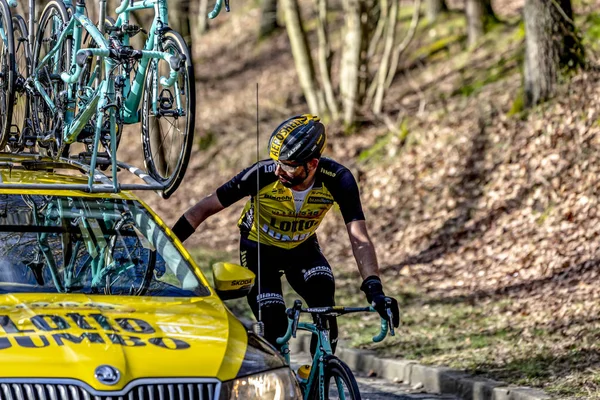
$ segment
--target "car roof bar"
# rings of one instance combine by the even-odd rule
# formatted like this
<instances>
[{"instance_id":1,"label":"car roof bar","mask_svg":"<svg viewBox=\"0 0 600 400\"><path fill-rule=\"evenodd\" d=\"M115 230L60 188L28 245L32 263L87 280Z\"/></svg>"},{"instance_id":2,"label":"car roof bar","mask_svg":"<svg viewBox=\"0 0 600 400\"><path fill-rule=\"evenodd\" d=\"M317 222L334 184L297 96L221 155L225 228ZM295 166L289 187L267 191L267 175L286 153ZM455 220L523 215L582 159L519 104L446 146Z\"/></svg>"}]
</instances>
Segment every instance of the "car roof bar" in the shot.
<instances>
[{"instance_id":1,"label":"car roof bar","mask_svg":"<svg viewBox=\"0 0 600 400\"><path fill-rule=\"evenodd\" d=\"M9 168L10 171L22 169L27 170L37 170L72 169L77 170L88 177L93 173L93 183L71 183L64 184L54 183L3 183L0 176L0 189L69 190L79 191L91 193L111 193L118 192L122 190L150 190L161 191L165 189L165 185L160 183L138 167L133 166L121 161L117 161L117 166L122 170L126 170L140 179L145 183L121 183L115 182L96 168L93 172L88 165L73 159L62 157L55 159L34 154L20 154L0 153L0 168Z\"/></svg>"}]
</instances>

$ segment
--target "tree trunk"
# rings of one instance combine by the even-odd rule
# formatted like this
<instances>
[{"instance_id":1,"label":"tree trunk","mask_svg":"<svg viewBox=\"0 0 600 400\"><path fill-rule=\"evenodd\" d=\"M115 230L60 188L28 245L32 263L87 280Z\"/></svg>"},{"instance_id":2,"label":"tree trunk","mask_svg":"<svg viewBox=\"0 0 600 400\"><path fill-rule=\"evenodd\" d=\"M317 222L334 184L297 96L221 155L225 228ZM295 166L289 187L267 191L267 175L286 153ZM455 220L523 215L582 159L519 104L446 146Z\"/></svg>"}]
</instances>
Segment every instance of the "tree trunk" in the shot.
<instances>
[{"instance_id":1,"label":"tree trunk","mask_svg":"<svg viewBox=\"0 0 600 400\"><path fill-rule=\"evenodd\" d=\"M203 35L207 31L209 27L208 22L209 0L199 0L199 6L197 20L198 25L197 26L197 31L198 35Z\"/></svg>"},{"instance_id":2,"label":"tree trunk","mask_svg":"<svg viewBox=\"0 0 600 400\"><path fill-rule=\"evenodd\" d=\"M397 14L398 16L398 2L394 1L390 9L389 20L386 27L386 31L383 57L382 58L376 78L377 84L377 89L375 95L373 107L373 111L377 116L381 113L383 105L383 100L385 88L385 83L388 73L389 65L392 54L392 50L394 47L396 35L396 27L398 23Z\"/></svg>"},{"instance_id":3,"label":"tree trunk","mask_svg":"<svg viewBox=\"0 0 600 400\"><path fill-rule=\"evenodd\" d=\"M261 9L260 27L259 34L259 38L264 38L273 32L278 28L277 15L277 0L262 0Z\"/></svg>"},{"instance_id":4,"label":"tree trunk","mask_svg":"<svg viewBox=\"0 0 600 400\"><path fill-rule=\"evenodd\" d=\"M190 25L190 5L189 1L178 1L176 2L172 2L169 8L169 24L171 28L181 34L183 38L190 48L192 47L192 39Z\"/></svg>"},{"instance_id":5,"label":"tree trunk","mask_svg":"<svg viewBox=\"0 0 600 400\"><path fill-rule=\"evenodd\" d=\"M490 0L466 0L465 10L466 12L467 21L468 43L469 47L473 47L477 42L485 33L486 27L488 20L493 18L493 12L491 7Z\"/></svg>"},{"instance_id":6,"label":"tree trunk","mask_svg":"<svg viewBox=\"0 0 600 400\"><path fill-rule=\"evenodd\" d=\"M318 115L320 110L319 107L318 92L313 61L310 52L305 33L302 24L297 0L281 0L281 4L285 15L285 23L288 34L299 79L309 110L313 114Z\"/></svg>"},{"instance_id":7,"label":"tree trunk","mask_svg":"<svg viewBox=\"0 0 600 400\"><path fill-rule=\"evenodd\" d=\"M324 98L326 106L333 120L339 120L339 108L335 96L331 79L331 51L327 25L327 19L328 9L327 0L317 0L318 12L318 21L317 30L319 45L318 60L318 64L321 76L322 85L324 92Z\"/></svg>"},{"instance_id":8,"label":"tree trunk","mask_svg":"<svg viewBox=\"0 0 600 400\"><path fill-rule=\"evenodd\" d=\"M345 22L343 32L343 44L340 69L340 93L342 97L344 123L349 126L354 122L357 108L364 97L366 91L367 65L367 54L370 37L370 27L374 24L371 16L374 2L367 0L343 0Z\"/></svg>"},{"instance_id":9,"label":"tree trunk","mask_svg":"<svg viewBox=\"0 0 600 400\"><path fill-rule=\"evenodd\" d=\"M524 103L526 107L531 107L550 98L553 94L554 90L562 69L567 69L577 67L583 63L583 50L575 33L575 28L573 24L573 14L570 0L526 0L524 11L526 42L526 49L524 75Z\"/></svg>"},{"instance_id":10,"label":"tree trunk","mask_svg":"<svg viewBox=\"0 0 600 400\"><path fill-rule=\"evenodd\" d=\"M426 13L427 19L430 23L435 21L438 17L440 13L447 11L447 6L445 0L427 0L426 7Z\"/></svg>"}]
</instances>

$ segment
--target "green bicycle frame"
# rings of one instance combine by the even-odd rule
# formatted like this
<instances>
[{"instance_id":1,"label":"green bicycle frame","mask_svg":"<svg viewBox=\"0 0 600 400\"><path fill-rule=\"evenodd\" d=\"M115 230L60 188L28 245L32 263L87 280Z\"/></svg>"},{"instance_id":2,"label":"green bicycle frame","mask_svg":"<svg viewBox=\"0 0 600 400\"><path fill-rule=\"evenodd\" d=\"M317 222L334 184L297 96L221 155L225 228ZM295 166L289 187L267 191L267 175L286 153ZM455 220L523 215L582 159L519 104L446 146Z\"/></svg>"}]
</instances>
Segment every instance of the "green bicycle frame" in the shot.
<instances>
[{"instance_id":1,"label":"green bicycle frame","mask_svg":"<svg viewBox=\"0 0 600 400\"><path fill-rule=\"evenodd\" d=\"M120 27L129 25L130 12L138 10L154 8L154 15L151 27L144 46L145 51L155 51L161 47L159 31L168 27L168 17L167 0L143 0L130 2L129 0L123 0L121 4L115 11L118 17L115 23L115 27ZM143 93L144 83L149 66L149 59L142 59L137 70L132 83L129 79L125 79L124 93L126 93L123 114L123 121L127 124L133 124L140 121L139 108ZM152 111L156 114L158 110L157 87L157 83L154 79L153 86ZM181 96L179 92L179 88L175 84L175 99L178 108L181 108ZM129 45L129 38L126 34L123 40L123 45Z\"/></svg>"}]
</instances>

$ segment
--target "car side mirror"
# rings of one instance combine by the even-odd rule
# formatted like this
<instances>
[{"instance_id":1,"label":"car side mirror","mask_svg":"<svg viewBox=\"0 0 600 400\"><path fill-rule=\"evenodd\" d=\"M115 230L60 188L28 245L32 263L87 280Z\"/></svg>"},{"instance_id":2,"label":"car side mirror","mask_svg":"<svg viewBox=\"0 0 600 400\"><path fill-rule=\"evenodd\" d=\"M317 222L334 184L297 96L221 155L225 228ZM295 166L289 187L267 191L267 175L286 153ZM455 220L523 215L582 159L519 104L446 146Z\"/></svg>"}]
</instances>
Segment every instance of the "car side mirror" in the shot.
<instances>
[{"instance_id":1,"label":"car side mirror","mask_svg":"<svg viewBox=\"0 0 600 400\"><path fill-rule=\"evenodd\" d=\"M235 264L223 262L219 262L212 265L212 270L216 292L222 300L226 300L244 297L248 294L254 285L255 279L255 274L247 268Z\"/></svg>"}]
</instances>

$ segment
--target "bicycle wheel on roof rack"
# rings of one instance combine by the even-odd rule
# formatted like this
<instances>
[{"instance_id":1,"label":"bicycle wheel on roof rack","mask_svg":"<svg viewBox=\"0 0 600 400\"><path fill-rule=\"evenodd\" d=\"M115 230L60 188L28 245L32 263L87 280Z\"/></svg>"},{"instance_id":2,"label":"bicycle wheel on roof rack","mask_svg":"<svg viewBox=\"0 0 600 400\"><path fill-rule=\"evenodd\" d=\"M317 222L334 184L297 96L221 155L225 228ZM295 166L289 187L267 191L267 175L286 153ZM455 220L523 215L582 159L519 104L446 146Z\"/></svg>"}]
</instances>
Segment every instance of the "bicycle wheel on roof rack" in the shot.
<instances>
[{"instance_id":1,"label":"bicycle wheel on roof rack","mask_svg":"<svg viewBox=\"0 0 600 400\"><path fill-rule=\"evenodd\" d=\"M161 76L169 76L169 69L167 61L154 59L150 62L144 89L142 111L142 143L144 160L148 174L157 181L165 186L161 197L168 198L178 188L184 176L189 160L193 143L195 103L195 81L191 55L185 42L179 33L169 30L162 35L161 42L163 47L162 51L185 58L185 62L178 75L175 85L171 87L163 87L159 81Z\"/></svg>"},{"instance_id":2,"label":"bicycle wheel on roof rack","mask_svg":"<svg viewBox=\"0 0 600 400\"><path fill-rule=\"evenodd\" d=\"M34 43L33 59L34 71L37 75L40 83L54 105L59 105L59 94L68 88L60 77L60 73L67 69L71 60L72 37L68 36L59 44L59 38L69 20L68 13L62 1L58 0L50 0L42 12L39 19L38 28ZM38 135L38 144L49 156L56 157L68 155L68 147L63 148L63 154L58 154L62 141L62 125L63 119L58 111L51 109L41 95L35 95L32 102L32 117L34 128ZM58 44L58 50L44 66L39 65L46 55Z\"/></svg>"},{"instance_id":3,"label":"bicycle wheel on roof rack","mask_svg":"<svg viewBox=\"0 0 600 400\"><path fill-rule=\"evenodd\" d=\"M2 31L2 35L0 39L0 151L4 151L9 137L12 117L14 100L15 70L15 51L11 13L6 0L0 0L0 28Z\"/></svg>"},{"instance_id":4,"label":"bicycle wheel on roof rack","mask_svg":"<svg viewBox=\"0 0 600 400\"><path fill-rule=\"evenodd\" d=\"M28 95L25 88L25 84L26 80L29 76L31 68L31 48L28 42L28 30L24 19L19 15L13 16L13 31L15 47L15 68L16 74L15 78L13 110L11 125L7 142L7 147L10 152L15 153L23 151L28 141L24 136L26 132L28 137L31 130L27 121L30 119L30 105Z\"/></svg>"}]
</instances>

